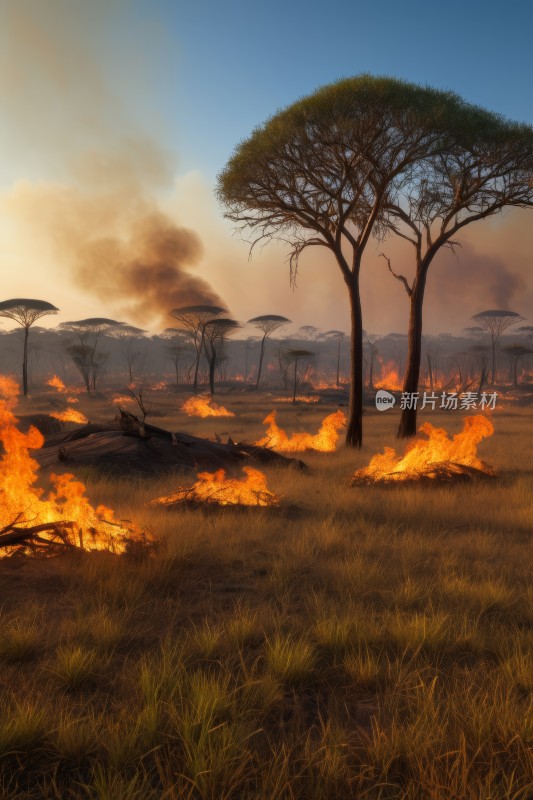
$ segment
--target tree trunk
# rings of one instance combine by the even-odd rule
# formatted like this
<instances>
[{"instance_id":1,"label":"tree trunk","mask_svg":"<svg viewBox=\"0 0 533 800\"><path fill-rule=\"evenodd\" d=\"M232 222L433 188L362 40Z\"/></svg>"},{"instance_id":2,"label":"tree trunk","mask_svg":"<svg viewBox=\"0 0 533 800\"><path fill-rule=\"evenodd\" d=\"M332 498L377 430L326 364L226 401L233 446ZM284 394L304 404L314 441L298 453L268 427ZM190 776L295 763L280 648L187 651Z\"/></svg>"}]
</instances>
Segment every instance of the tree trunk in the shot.
<instances>
[{"instance_id":1,"label":"tree trunk","mask_svg":"<svg viewBox=\"0 0 533 800\"><path fill-rule=\"evenodd\" d=\"M28 362L28 343L29 327L25 327L24 330L23 360L23 393L26 398L28 391L28 379L27 370Z\"/></svg>"},{"instance_id":2,"label":"tree trunk","mask_svg":"<svg viewBox=\"0 0 533 800\"><path fill-rule=\"evenodd\" d=\"M340 360L341 342L341 338L339 335L338 339L338 343L337 364L336 385L338 389L340 386Z\"/></svg>"},{"instance_id":3,"label":"tree trunk","mask_svg":"<svg viewBox=\"0 0 533 800\"><path fill-rule=\"evenodd\" d=\"M197 394L198 379L199 365L204 344L204 339L205 333L202 328L202 333L199 347L197 353L194 376L193 388L194 394Z\"/></svg>"},{"instance_id":4,"label":"tree trunk","mask_svg":"<svg viewBox=\"0 0 533 800\"><path fill-rule=\"evenodd\" d=\"M346 446L362 448L363 375L363 334L362 317L358 279L358 268L352 277L351 282L348 286L349 290L351 318L350 365L350 390L349 415L346 436Z\"/></svg>"},{"instance_id":5,"label":"tree trunk","mask_svg":"<svg viewBox=\"0 0 533 800\"><path fill-rule=\"evenodd\" d=\"M216 354L209 358L209 379L210 393L212 397L215 392L215 374L216 358Z\"/></svg>"},{"instance_id":6,"label":"tree trunk","mask_svg":"<svg viewBox=\"0 0 533 800\"><path fill-rule=\"evenodd\" d=\"M258 390L261 374L263 361L265 345L266 333L261 342L260 356L258 368L258 372L257 377L255 389Z\"/></svg>"},{"instance_id":7,"label":"tree trunk","mask_svg":"<svg viewBox=\"0 0 533 800\"><path fill-rule=\"evenodd\" d=\"M496 381L496 340L493 334L491 338L492 354L492 361L491 382L491 386L494 386Z\"/></svg>"},{"instance_id":8,"label":"tree trunk","mask_svg":"<svg viewBox=\"0 0 533 800\"><path fill-rule=\"evenodd\" d=\"M297 377L297 363L298 363L297 359L295 359L294 366L294 378L293 395L292 402L295 403L296 401L296 397Z\"/></svg>"},{"instance_id":9,"label":"tree trunk","mask_svg":"<svg viewBox=\"0 0 533 800\"><path fill-rule=\"evenodd\" d=\"M418 391L420 372L422 341L423 304L427 271L427 268L419 267L412 289L410 300L410 314L408 336L408 347L407 366L403 386L403 393L414 394ZM401 412L401 416L396 438L408 438L417 434L417 413L416 404L412 404L416 407L404 408Z\"/></svg>"}]
</instances>

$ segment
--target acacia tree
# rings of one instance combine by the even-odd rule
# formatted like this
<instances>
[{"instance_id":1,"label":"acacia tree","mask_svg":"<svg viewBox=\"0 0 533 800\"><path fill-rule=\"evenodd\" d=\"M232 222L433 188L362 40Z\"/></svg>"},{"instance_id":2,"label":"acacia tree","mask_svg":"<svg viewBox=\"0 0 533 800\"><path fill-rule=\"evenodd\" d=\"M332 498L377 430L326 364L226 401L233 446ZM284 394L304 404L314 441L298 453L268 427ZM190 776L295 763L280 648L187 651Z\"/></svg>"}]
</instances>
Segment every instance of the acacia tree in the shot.
<instances>
[{"instance_id":1,"label":"acacia tree","mask_svg":"<svg viewBox=\"0 0 533 800\"><path fill-rule=\"evenodd\" d=\"M265 348L266 340L273 332L290 323L290 320L282 316L272 314L259 316L248 320L248 324L252 324L263 332L261 341L259 363L255 389L257 390L259 386L261 375Z\"/></svg>"},{"instance_id":2,"label":"acacia tree","mask_svg":"<svg viewBox=\"0 0 533 800\"><path fill-rule=\"evenodd\" d=\"M187 332L181 329L170 327L164 330L160 335L161 339L165 340L165 348L173 364L176 377L176 385L179 386L180 380L180 365L182 361L191 356L191 345L190 338Z\"/></svg>"},{"instance_id":3,"label":"acacia tree","mask_svg":"<svg viewBox=\"0 0 533 800\"><path fill-rule=\"evenodd\" d=\"M343 331L333 329L328 331L323 334L323 338L327 340L332 339L337 339L337 353L336 376L336 385L338 389L340 386L340 368L341 348L342 344L345 334Z\"/></svg>"},{"instance_id":4,"label":"acacia tree","mask_svg":"<svg viewBox=\"0 0 533 800\"><path fill-rule=\"evenodd\" d=\"M0 316L12 319L22 326L24 333L23 358L22 371L23 393L26 398L28 392L28 340L30 327L39 319L45 316L58 313L58 309L48 302L36 299L26 299L16 298L0 302Z\"/></svg>"},{"instance_id":5,"label":"acacia tree","mask_svg":"<svg viewBox=\"0 0 533 800\"><path fill-rule=\"evenodd\" d=\"M139 345L144 338L145 330L128 324L123 324L110 331L110 335L118 340L120 344L120 349L127 366L130 382L133 383L134 379L134 371L142 367L142 350L139 349Z\"/></svg>"},{"instance_id":6,"label":"acacia tree","mask_svg":"<svg viewBox=\"0 0 533 800\"><path fill-rule=\"evenodd\" d=\"M454 94L421 87L394 79L361 75L326 86L275 115L238 146L218 179L218 197L226 207L226 215L240 230L252 233L252 247L261 240L278 239L288 244L291 281L294 285L300 254L310 246L326 248L334 257L347 287L351 318L350 372L351 386L346 442L352 446L362 446L363 362L363 331L359 283L360 268L364 251L378 223L384 205L410 177L413 165L442 145L441 120L461 104Z\"/></svg>"},{"instance_id":7,"label":"acacia tree","mask_svg":"<svg viewBox=\"0 0 533 800\"><path fill-rule=\"evenodd\" d=\"M533 127L504 120L501 116L461 101L455 109L450 109L441 119L443 130L443 146L415 165L409 180L396 190L384 205L384 229L394 232L413 246L415 275L410 284L405 276L395 273L388 258L388 266L393 276L402 282L409 298L410 308L408 339L408 358L403 386L403 392L417 393L421 359L423 306L428 270L438 252L444 247L454 247L458 242L454 237L467 225L487 218L511 206L526 208L533 205ZM401 415L398 437L404 438L416 434L416 408L405 408Z\"/></svg>"},{"instance_id":8,"label":"acacia tree","mask_svg":"<svg viewBox=\"0 0 533 800\"><path fill-rule=\"evenodd\" d=\"M514 387L518 387L518 361L522 358L533 353L533 349L521 343L513 343L503 348L503 351L507 354L509 361L511 379Z\"/></svg>"},{"instance_id":9,"label":"acacia tree","mask_svg":"<svg viewBox=\"0 0 533 800\"><path fill-rule=\"evenodd\" d=\"M293 376L293 393L292 402L296 403L296 396L297 386L302 377L298 370L299 365L303 362L304 366L304 375L309 367L310 363L316 356L315 351L304 349L291 348L286 351L285 357L288 364L292 364L294 369Z\"/></svg>"},{"instance_id":10,"label":"acacia tree","mask_svg":"<svg viewBox=\"0 0 533 800\"><path fill-rule=\"evenodd\" d=\"M207 321L204 327L204 340L209 372L209 383L211 396L213 396L215 391L215 371L218 364L219 366L223 358L224 345L228 336L235 332L240 326L238 322L234 320L225 318L218 318Z\"/></svg>"},{"instance_id":11,"label":"acacia tree","mask_svg":"<svg viewBox=\"0 0 533 800\"><path fill-rule=\"evenodd\" d=\"M493 387L496 381L497 365L497 345L502 334L505 330L524 319L516 312L501 310L486 310L477 314L472 317L480 326L484 330L490 334L491 340L491 353L492 357L491 380L491 384Z\"/></svg>"},{"instance_id":12,"label":"acacia tree","mask_svg":"<svg viewBox=\"0 0 533 800\"><path fill-rule=\"evenodd\" d=\"M108 354L97 351L100 335L111 332L116 332L118 328L125 326L125 323L106 318L88 318L83 320L63 322L59 328L70 332L75 335L77 342L67 346L66 350L82 376L88 394L95 393L98 379Z\"/></svg>"},{"instance_id":13,"label":"acacia tree","mask_svg":"<svg viewBox=\"0 0 533 800\"><path fill-rule=\"evenodd\" d=\"M180 324L183 329L188 333L194 346L196 353L195 367L193 385L193 393L197 393L199 367L202 352L204 351L205 333L206 324L227 311L221 307L206 305L197 305L177 308L170 311L170 316L174 317Z\"/></svg>"}]
</instances>

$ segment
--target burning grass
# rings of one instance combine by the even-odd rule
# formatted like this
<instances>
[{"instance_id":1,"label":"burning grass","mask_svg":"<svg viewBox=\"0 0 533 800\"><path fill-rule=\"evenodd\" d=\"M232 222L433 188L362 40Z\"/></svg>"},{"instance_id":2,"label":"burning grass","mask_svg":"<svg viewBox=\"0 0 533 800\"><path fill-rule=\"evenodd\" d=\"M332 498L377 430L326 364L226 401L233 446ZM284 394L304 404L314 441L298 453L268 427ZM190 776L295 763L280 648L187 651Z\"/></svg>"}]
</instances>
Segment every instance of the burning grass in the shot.
<instances>
[{"instance_id":1,"label":"burning grass","mask_svg":"<svg viewBox=\"0 0 533 800\"><path fill-rule=\"evenodd\" d=\"M242 468L245 474L244 478L227 478L224 468L213 473L205 472L197 474L198 480L189 488L181 489L170 495L157 498L151 501L151 504L168 508L177 508L184 505L237 506L278 506L279 500L274 493L268 490L266 476L260 470L246 466Z\"/></svg>"},{"instance_id":2,"label":"burning grass","mask_svg":"<svg viewBox=\"0 0 533 800\"><path fill-rule=\"evenodd\" d=\"M317 434L311 434L304 432L296 432L289 437L287 433L276 424L276 411L272 411L262 422L268 426L265 436L255 443L259 446L268 447L279 452L303 452L307 451L334 452L336 448L339 436L339 430L346 425L346 415L340 410L325 417Z\"/></svg>"},{"instance_id":3,"label":"burning grass","mask_svg":"<svg viewBox=\"0 0 533 800\"><path fill-rule=\"evenodd\" d=\"M112 510L103 505L93 508L86 495L84 485L70 474L50 475L52 487L48 492L36 486L39 466L29 451L41 448L44 440L42 434L32 425L26 434L18 430L13 410L17 402L18 384L9 378L3 376L0 380L0 438L4 450L0 463L0 556L25 554L47 546L76 546L86 550L109 550L116 553L125 552L131 542L145 538L136 528L117 521Z\"/></svg>"},{"instance_id":4,"label":"burning grass","mask_svg":"<svg viewBox=\"0 0 533 800\"><path fill-rule=\"evenodd\" d=\"M460 480L468 480L474 477L494 477L494 468L479 459L477 455L477 445L485 438L492 435L494 429L490 420L484 415L465 417L463 430L450 439L446 431L427 422L420 427L420 432L427 435L428 439L419 439L407 445L406 451L403 457L398 456L393 448L385 447L384 452L373 457L367 467L357 470L352 479L352 485L383 484L418 481L430 482L434 481L438 482Z\"/></svg>"},{"instance_id":5,"label":"burning grass","mask_svg":"<svg viewBox=\"0 0 533 800\"><path fill-rule=\"evenodd\" d=\"M208 417L233 417L236 415L225 408L214 403L210 397L204 396L194 396L187 399L181 406L181 410L189 416L194 416L203 418Z\"/></svg>"},{"instance_id":6,"label":"burning grass","mask_svg":"<svg viewBox=\"0 0 533 800\"><path fill-rule=\"evenodd\" d=\"M81 412L76 409L68 408L62 411L58 411L50 412L50 416L62 422L72 422L78 424L85 424L89 422L88 418Z\"/></svg>"},{"instance_id":7,"label":"burning grass","mask_svg":"<svg viewBox=\"0 0 533 800\"><path fill-rule=\"evenodd\" d=\"M276 513L241 513L229 506L225 514L207 514L185 507L177 515L147 504L151 496L172 494L175 479L167 475L156 482L85 475L92 496L156 530L164 541L150 560L112 559L106 553L0 562L0 795L7 800L45 800L94 798L295 800L301 798L390 800L488 798L523 800L533 795L531 699L532 648L531 527L533 488L533 452L523 445L533 434L533 413L526 411L500 414L494 435L482 443L501 478L498 482L457 485L433 493L422 483L405 484L400 492L352 491L345 478L395 435L397 412L367 414L365 451L357 453L341 447L332 456L310 453L308 473L265 468L269 488L301 506L306 513L294 518ZM435 412L438 427L458 426L458 417ZM190 419L186 422L195 433L204 423ZM305 415L317 420L320 415L310 408Z\"/></svg>"}]
</instances>

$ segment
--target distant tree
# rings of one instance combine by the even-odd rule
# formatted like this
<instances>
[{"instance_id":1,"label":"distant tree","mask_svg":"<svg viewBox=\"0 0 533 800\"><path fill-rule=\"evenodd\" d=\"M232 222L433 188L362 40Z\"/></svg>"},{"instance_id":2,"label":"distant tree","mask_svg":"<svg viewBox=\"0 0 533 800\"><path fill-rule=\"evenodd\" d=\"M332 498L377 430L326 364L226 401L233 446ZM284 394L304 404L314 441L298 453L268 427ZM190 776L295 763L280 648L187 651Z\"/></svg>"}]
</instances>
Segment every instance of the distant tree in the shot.
<instances>
[{"instance_id":1,"label":"distant tree","mask_svg":"<svg viewBox=\"0 0 533 800\"><path fill-rule=\"evenodd\" d=\"M174 309L170 312L170 316L174 317L180 324L183 329L188 332L196 352L193 386L193 390L196 395L197 391L199 367L205 341L205 330L206 324L227 311L227 310L221 307L206 305L198 305L194 306L187 306Z\"/></svg>"},{"instance_id":2,"label":"distant tree","mask_svg":"<svg viewBox=\"0 0 533 800\"><path fill-rule=\"evenodd\" d=\"M127 324L108 318L88 318L81 320L64 322L59 326L60 330L70 331L76 338L76 342L67 345L66 350L82 376L88 394L95 393L97 388L97 383L104 365L108 357L108 353L97 351L101 334L105 334L118 329Z\"/></svg>"},{"instance_id":3,"label":"distant tree","mask_svg":"<svg viewBox=\"0 0 533 800\"><path fill-rule=\"evenodd\" d=\"M224 345L228 336L235 332L240 326L238 322L234 320L225 318L218 318L207 321L204 326L204 340L209 372L209 382L211 397L215 392L215 370L222 360L224 353Z\"/></svg>"},{"instance_id":4,"label":"distant tree","mask_svg":"<svg viewBox=\"0 0 533 800\"><path fill-rule=\"evenodd\" d=\"M255 389L258 389L262 372L263 361L265 349L266 340L273 332L290 323L290 320L282 316L270 314L257 317L248 320L248 324L252 324L262 331L263 335L261 339L259 363Z\"/></svg>"},{"instance_id":5,"label":"distant tree","mask_svg":"<svg viewBox=\"0 0 533 800\"><path fill-rule=\"evenodd\" d=\"M470 351L474 354L475 364L475 368L477 371L479 377L478 382L478 394L480 394L487 382L489 374L488 363L488 354L489 350L488 346L481 343L470 346Z\"/></svg>"},{"instance_id":6,"label":"distant tree","mask_svg":"<svg viewBox=\"0 0 533 800\"><path fill-rule=\"evenodd\" d=\"M134 372L140 367L142 356L142 352L139 345L144 338L146 331L137 327L127 324L123 324L116 328L111 328L109 332L111 336L119 341L121 353L126 363L131 384L135 380Z\"/></svg>"},{"instance_id":7,"label":"distant tree","mask_svg":"<svg viewBox=\"0 0 533 800\"><path fill-rule=\"evenodd\" d=\"M48 315L56 314L59 309L45 301L33 299L23 299L17 298L0 302L0 316L11 319L21 325L24 331L23 357L22 370L23 393L26 398L28 392L28 340L30 327L39 319Z\"/></svg>"},{"instance_id":8,"label":"distant tree","mask_svg":"<svg viewBox=\"0 0 533 800\"><path fill-rule=\"evenodd\" d=\"M256 336L248 336L244 343L245 358L244 381L246 383L248 378L249 364L249 359L250 353L254 350L256 345L260 338Z\"/></svg>"},{"instance_id":9,"label":"distant tree","mask_svg":"<svg viewBox=\"0 0 533 800\"><path fill-rule=\"evenodd\" d=\"M366 344L366 351L368 355L367 364L368 362L368 387L369 391L373 391L374 387L373 381L375 360L378 354L378 348L375 342L376 338L374 334L367 334L365 330L364 333Z\"/></svg>"},{"instance_id":10,"label":"distant tree","mask_svg":"<svg viewBox=\"0 0 533 800\"><path fill-rule=\"evenodd\" d=\"M347 445L360 447L362 443L363 385L363 331L359 278L363 254L372 235L377 231L384 203L391 203L410 176L416 163L443 146L442 118L459 112L463 104L455 95L409 84L399 80L361 75L326 86L275 115L253 132L249 139L239 144L218 180L218 196L227 208L226 216L240 227L251 230L255 242L276 238L286 243L290 249L291 281L295 280L299 258L304 249L314 246L326 248L335 259L347 288L351 314L350 378L350 404L346 438Z\"/></svg>"},{"instance_id":11,"label":"distant tree","mask_svg":"<svg viewBox=\"0 0 533 800\"><path fill-rule=\"evenodd\" d=\"M340 371L341 349L342 343L346 334L342 331L333 329L326 332L323 335L325 339L337 339L337 353L336 376L336 385L338 389L340 386Z\"/></svg>"},{"instance_id":12,"label":"distant tree","mask_svg":"<svg viewBox=\"0 0 533 800\"><path fill-rule=\"evenodd\" d=\"M292 402L296 403L296 396L297 386L302 376L298 371L298 367L303 363L307 369L310 362L314 359L316 355L315 351L304 349L298 349L294 348L286 351L285 357L288 363L293 365L293 395Z\"/></svg>"},{"instance_id":13,"label":"distant tree","mask_svg":"<svg viewBox=\"0 0 533 800\"><path fill-rule=\"evenodd\" d=\"M300 339L310 341L316 341L320 335L320 329L315 326L307 324L299 327L297 333L297 337Z\"/></svg>"},{"instance_id":14,"label":"distant tree","mask_svg":"<svg viewBox=\"0 0 533 800\"><path fill-rule=\"evenodd\" d=\"M517 342L506 346L501 349L507 354L509 361L511 378L514 387L518 387L518 361L522 358L533 353L533 349Z\"/></svg>"},{"instance_id":15,"label":"distant tree","mask_svg":"<svg viewBox=\"0 0 533 800\"><path fill-rule=\"evenodd\" d=\"M176 384L180 385L180 366L183 361L188 360L190 365L191 348L192 348L190 337L188 332L178 328L168 327L160 334L160 338L165 341L164 347L173 364L176 377Z\"/></svg>"},{"instance_id":16,"label":"distant tree","mask_svg":"<svg viewBox=\"0 0 533 800\"><path fill-rule=\"evenodd\" d=\"M480 312L472 317L484 330L490 334L491 340L492 363L491 376L491 385L494 386L496 379L496 374L497 366L496 362L497 346L502 333L510 327L524 320L517 312L501 310L488 310Z\"/></svg>"}]
</instances>

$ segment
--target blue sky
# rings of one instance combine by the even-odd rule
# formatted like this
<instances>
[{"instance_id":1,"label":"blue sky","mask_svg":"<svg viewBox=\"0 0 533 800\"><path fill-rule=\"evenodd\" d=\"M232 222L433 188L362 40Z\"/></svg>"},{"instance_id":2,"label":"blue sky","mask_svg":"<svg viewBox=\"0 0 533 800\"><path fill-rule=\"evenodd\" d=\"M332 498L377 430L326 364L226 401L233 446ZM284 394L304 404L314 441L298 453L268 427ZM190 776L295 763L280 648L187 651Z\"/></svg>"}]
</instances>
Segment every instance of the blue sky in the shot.
<instances>
[{"instance_id":1,"label":"blue sky","mask_svg":"<svg viewBox=\"0 0 533 800\"><path fill-rule=\"evenodd\" d=\"M179 142L183 166L198 166L211 177L221 168L235 144L272 113L325 83L361 72L390 75L459 92L468 100L517 119L533 122L533 73L531 56L533 21L533 4L527 0L505 2L450 1L442 4L414 1L312 3L291 0L262 3L231 0L224 2L147 2L136 3L139 18L163 26L173 53L168 55L169 81L162 87L160 96L173 141Z\"/></svg>"},{"instance_id":2,"label":"blue sky","mask_svg":"<svg viewBox=\"0 0 533 800\"><path fill-rule=\"evenodd\" d=\"M273 245L249 262L247 247L233 238L213 197L214 180L237 144L273 113L330 81L364 72L387 75L458 92L467 100L533 125L531 46L533 2L428 2L324 3L275 0L269 4L237 0L186 2L171 0L0 0L0 262L6 296L42 296L60 307L66 318L129 313L118 301L121 287L106 291L107 275L85 274L79 263L96 239L129 237L131 254L135 220L143 213L162 211L197 234L204 256L194 267L239 319L278 312L302 324L313 322L325 329L349 324L346 297L336 266L317 259L303 264L297 293L288 292L288 273L284 252ZM472 314L496 302L489 286L504 283L509 272L518 276L508 302L525 316L533 305L531 270L533 227L526 214L465 230L463 258L465 282L457 302L448 277L453 265L436 266L428 287L428 331L459 330ZM368 329L379 332L406 329L406 300L398 283L390 279L383 301L383 260L369 251L369 265L363 277L363 297ZM156 320L127 318L154 330ZM480 286L479 276L490 259L488 279Z\"/></svg>"}]
</instances>

